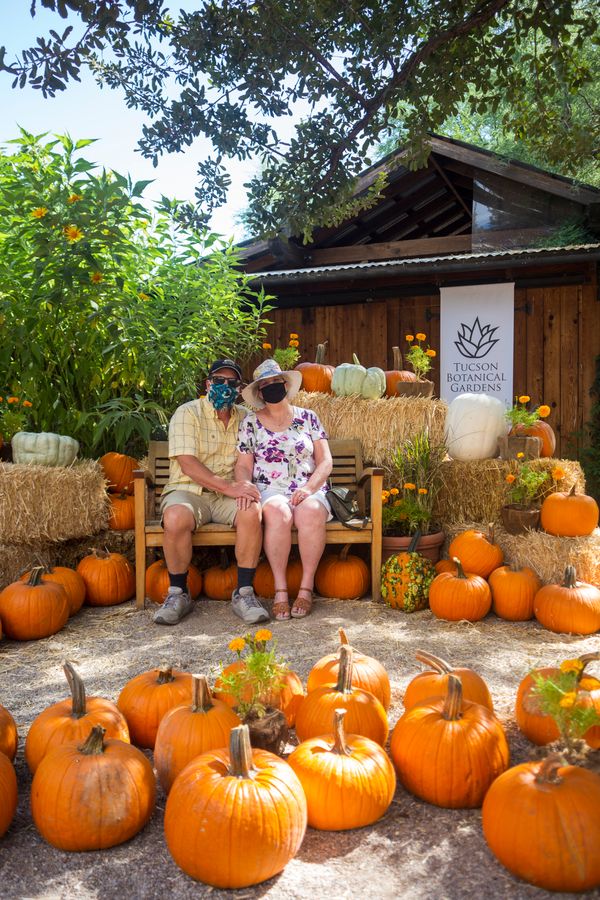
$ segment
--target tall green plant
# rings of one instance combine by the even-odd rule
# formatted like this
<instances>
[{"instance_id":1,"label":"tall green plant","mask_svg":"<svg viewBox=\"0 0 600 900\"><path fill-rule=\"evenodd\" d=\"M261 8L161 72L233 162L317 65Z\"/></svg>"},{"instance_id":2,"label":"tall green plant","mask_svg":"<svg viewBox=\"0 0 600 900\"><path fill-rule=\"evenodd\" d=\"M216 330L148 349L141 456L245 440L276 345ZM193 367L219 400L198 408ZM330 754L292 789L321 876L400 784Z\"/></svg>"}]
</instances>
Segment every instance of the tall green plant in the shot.
<instances>
[{"instance_id":1,"label":"tall green plant","mask_svg":"<svg viewBox=\"0 0 600 900\"><path fill-rule=\"evenodd\" d=\"M586 437L587 446L580 451L580 460L584 469L586 480L586 490L600 502L600 354L596 358L596 374L590 392L595 401L591 411L591 418L586 427L587 432Z\"/></svg>"},{"instance_id":2,"label":"tall green plant","mask_svg":"<svg viewBox=\"0 0 600 900\"><path fill-rule=\"evenodd\" d=\"M250 291L247 277L236 268L236 252L213 236L174 226L175 204L165 200L154 218L139 200L148 182L134 182L118 174L102 170L78 153L92 141L60 136L50 140L21 131L19 139L9 142L0 163L0 384L18 388L35 402L31 410L35 429L64 432L77 437L86 452L102 452L108 449L140 449L156 426L165 424L174 408L195 394L196 385L216 354L244 358L258 348L264 338L265 295Z\"/></svg>"}]
</instances>

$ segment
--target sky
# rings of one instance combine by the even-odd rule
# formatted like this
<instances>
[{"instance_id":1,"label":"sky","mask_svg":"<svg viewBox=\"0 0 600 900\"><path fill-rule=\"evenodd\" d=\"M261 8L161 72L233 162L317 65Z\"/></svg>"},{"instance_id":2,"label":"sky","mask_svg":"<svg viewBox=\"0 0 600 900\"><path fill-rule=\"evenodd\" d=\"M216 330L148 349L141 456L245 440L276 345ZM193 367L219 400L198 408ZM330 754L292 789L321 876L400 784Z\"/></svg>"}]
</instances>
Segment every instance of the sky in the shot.
<instances>
[{"instance_id":1,"label":"sky","mask_svg":"<svg viewBox=\"0 0 600 900\"><path fill-rule=\"evenodd\" d=\"M121 94L108 88L101 89L90 75L83 70L81 83L71 81L65 91L52 98L44 98L41 92L28 87L12 89L12 76L0 72L0 143L18 136L19 126L34 134L48 132L58 134L68 133L74 138L97 138L99 142L84 149L85 157L122 174L130 174L134 180L156 179L143 194L147 200L158 199L163 195L181 200L194 201L197 163L210 146L207 142L198 140L183 153L164 156L156 169L135 150L144 123L148 121L141 111L128 109ZM75 16L63 21L58 15L39 8L34 19L30 14L30 0L0 0L0 44L7 47L6 60L12 60L17 52L34 44L37 36L46 35L50 27L61 33L68 24L76 24ZM229 168L232 184L227 205L216 211L211 222L212 229L218 233L238 240L243 237L243 228L235 223L235 215L247 205L243 184L257 169L257 163L234 161ZM172 15L181 7L194 8L193 0L180 0L171 6Z\"/></svg>"}]
</instances>

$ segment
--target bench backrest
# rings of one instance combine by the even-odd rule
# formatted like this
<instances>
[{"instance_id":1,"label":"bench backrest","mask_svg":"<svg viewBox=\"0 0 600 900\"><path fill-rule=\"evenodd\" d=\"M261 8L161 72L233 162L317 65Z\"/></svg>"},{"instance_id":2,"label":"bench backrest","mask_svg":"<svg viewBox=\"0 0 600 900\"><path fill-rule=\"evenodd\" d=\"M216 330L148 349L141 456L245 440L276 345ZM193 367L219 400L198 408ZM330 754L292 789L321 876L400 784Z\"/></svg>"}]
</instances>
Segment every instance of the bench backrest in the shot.
<instances>
[{"instance_id":1,"label":"bench backrest","mask_svg":"<svg viewBox=\"0 0 600 900\"><path fill-rule=\"evenodd\" d=\"M346 440L330 440L329 443L333 459L333 468L331 476L331 484L355 488L363 470L361 445L358 440L348 439ZM160 498L163 489L169 477L168 441L150 441L148 455L148 468L155 486L153 515L158 518L158 513Z\"/></svg>"}]
</instances>

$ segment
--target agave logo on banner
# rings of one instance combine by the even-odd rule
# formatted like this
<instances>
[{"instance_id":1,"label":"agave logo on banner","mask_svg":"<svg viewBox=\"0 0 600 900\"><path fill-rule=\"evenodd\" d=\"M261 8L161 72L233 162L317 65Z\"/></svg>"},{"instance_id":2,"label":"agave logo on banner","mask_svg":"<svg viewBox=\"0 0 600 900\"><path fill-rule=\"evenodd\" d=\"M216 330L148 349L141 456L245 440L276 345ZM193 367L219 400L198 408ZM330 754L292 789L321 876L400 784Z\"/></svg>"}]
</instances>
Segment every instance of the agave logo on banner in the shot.
<instances>
[{"instance_id":1,"label":"agave logo on banner","mask_svg":"<svg viewBox=\"0 0 600 900\"><path fill-rule=\"evenodd\" d=\"M467 324L461 323L460 328L457 332L458 340L454 342L460 354L467 359L480 359L485 357L493 348L498 343L498 339L494 337L495 332L498 331L498 326L494 327L488 324L482 327L478 315L474 321L473 325L469 328Z\"/></svg>"}]
</instances>

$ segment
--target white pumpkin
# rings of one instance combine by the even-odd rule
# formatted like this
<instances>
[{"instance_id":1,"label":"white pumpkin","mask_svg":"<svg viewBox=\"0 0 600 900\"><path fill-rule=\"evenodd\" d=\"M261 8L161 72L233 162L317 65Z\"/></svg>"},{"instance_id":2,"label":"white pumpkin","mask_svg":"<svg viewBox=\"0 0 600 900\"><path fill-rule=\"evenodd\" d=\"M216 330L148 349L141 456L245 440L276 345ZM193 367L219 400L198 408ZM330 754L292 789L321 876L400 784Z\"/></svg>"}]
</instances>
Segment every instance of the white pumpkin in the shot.
<instances>
[{"instance_id":1,"label":"white pumpkin","mask_svg":"<svg viewBox=\"0 0 600 900\"><path fill-rule=\"evenodd\" d=\"M367 399L377 399L382 397L386 389L385 371L377 367L366 368L361 365L356 355L353 353L353 363L342 363L335 368L332 380L332 390L335 395L340 396L359 395Z\"/></svg>"},{"instance_id":2,"label":"white pumpkin","mask_svg":"<svg viewBox=\"0 0 600 900\"><path fill-rule=\"evenodd\" d=\"M23 464L53 466L68 466L74 461L79 450L79 444L74 438L53 433L38 433L18 432L11 439L13 462L17 464Z\"/></svg>"},{"instance_id":3,"label":"white pumpkin","mask_svg":"<svg viewBox=\"0 0 600 900\"><path fill-rule=\"evenodd\" d=\"M449 455L455 459L465 461L481 460L497 456L498 438L507 433L506 411L503 402L486 394L465 393L458 396L449 405L445 425L446 441Z\"/></svg>"}]
</instances>

